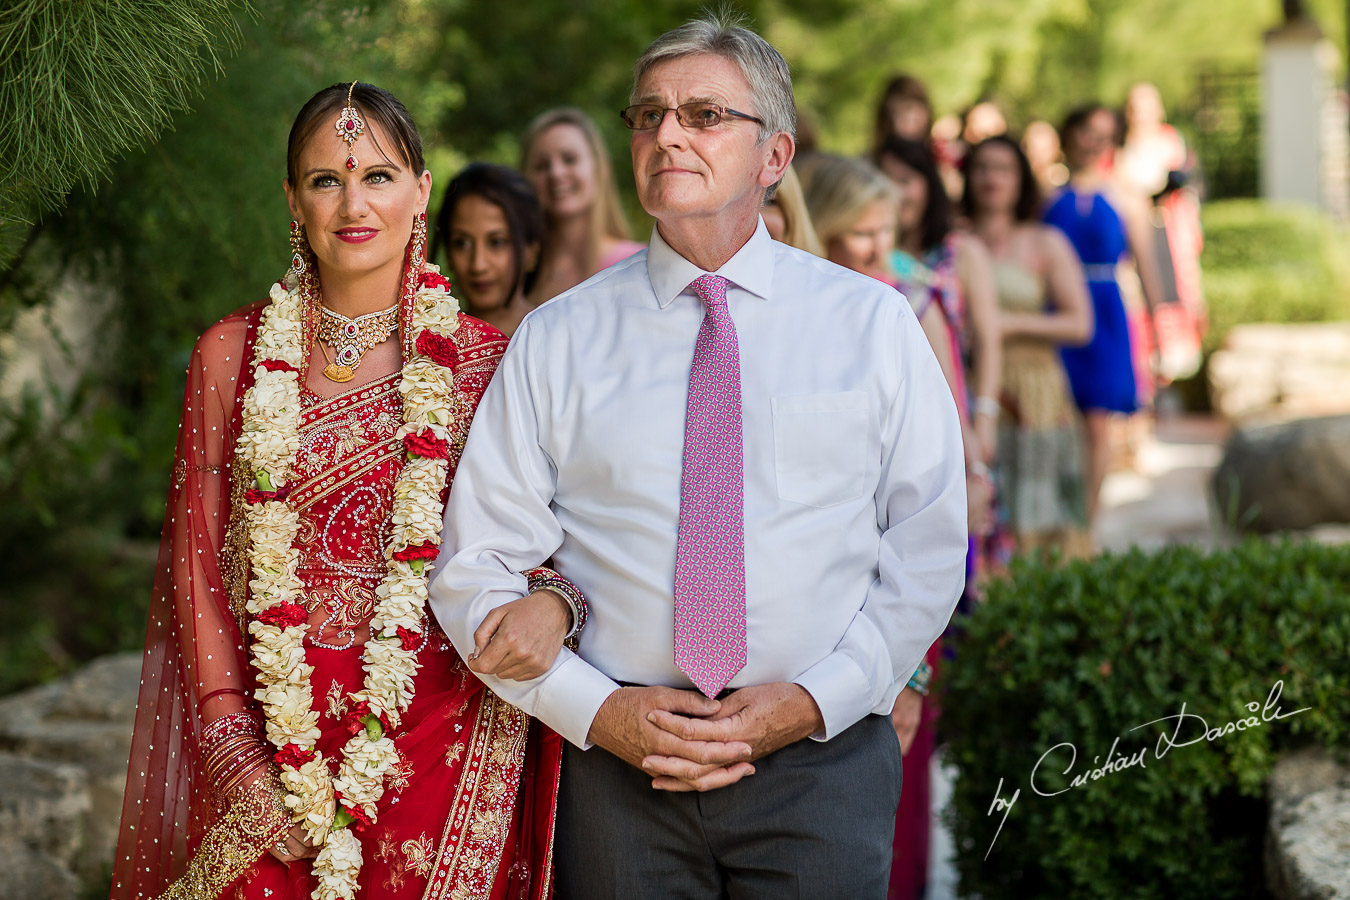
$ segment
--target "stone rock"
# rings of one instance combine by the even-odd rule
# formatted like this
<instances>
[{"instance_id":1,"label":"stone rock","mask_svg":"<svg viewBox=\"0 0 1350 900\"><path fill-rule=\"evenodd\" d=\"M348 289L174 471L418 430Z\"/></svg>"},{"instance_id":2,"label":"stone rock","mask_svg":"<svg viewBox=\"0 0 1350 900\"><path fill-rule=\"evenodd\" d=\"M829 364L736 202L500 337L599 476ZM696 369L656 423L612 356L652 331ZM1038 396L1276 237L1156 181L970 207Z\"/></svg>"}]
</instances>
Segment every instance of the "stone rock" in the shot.
<instances>
[{"instance_id":1,"label":"stone rock","mask_svg":"<svg viewBox=\"0 0 1350 900\"><path fill-rule=\"evenodd\" d=\"M0 900L74 900L81 896L81 885L74 875L47 856L18 841L0 840L0 870L6 874L0 880Z\"/></svg>"},{"instance_id":2,"label":"stone rock","mask_svg":"<svg viewBox=\"0 0 1350 900\"><path fill-rule=\"evenodd\" d=\"M104 877L113 857L121 812L139 684L141 654L133 653L100 658L70 676L0 699L0 749L31 759L65 762L79 767L86 780L87 806L84 823L79 831L85 851L70 861L78 875L88 880Z\"/></svg>"},{"instance_id":3,"label":"stone rock","mask_svg":"<svg viewBox=\"0 0 1350 900\"><path fill-rule=\"evenodd\" d=\"M1262 532L1301 530L1327 523L1350 523L1350 414L1236 430L1211 481L1219 514L1237 528Z\"/></svg>"},{"instance_id":4,"label":"stone rock","mask_svg":"<svg viewBox=\"0 0 1350 900\"><path fill-rule=\"evenodd\" d=\"M1266 844L1266 866L1268 885L1276 900L1347 900L1350 896L1350 798L1350 770L1318 747L1287 755L1277 763L1269 782L1270 818Z\"/></svg>"},{"instance_id":5,"label":"stone rock","mask_svg":"<svg viewBox=\"0 0 1350 900\"><path fill-rule=\"evenodd\" d=\"M1274 420L1350 413L1350 323L1319 323L1315 324L1253 324L1234 327L1226 337L1223 348L1212 355L1207 366L1212 407L1231 421L1257 416Z\"/></svg>"},{"instance_id":6,"label":"stone rock","mask_svg":"<svg viewBox=\"0 0 1350 900\"><path fill-rule=\"evenodd\" d=\"M0 844L7 846L23 845L61 867L71 868L84 849L86 822L92 805L87 773L77 766L0 753Z\"/></svg>"}]
</instances>

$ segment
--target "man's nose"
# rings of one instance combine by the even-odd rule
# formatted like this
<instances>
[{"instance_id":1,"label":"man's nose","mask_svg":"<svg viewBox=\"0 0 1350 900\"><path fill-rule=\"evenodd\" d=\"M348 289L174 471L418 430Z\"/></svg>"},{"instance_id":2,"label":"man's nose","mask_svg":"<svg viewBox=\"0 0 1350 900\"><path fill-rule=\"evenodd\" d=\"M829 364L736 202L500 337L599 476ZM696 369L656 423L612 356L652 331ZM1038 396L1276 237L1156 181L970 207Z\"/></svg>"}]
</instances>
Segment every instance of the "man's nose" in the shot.
<instances>
[{"instance_id":1,"label":"man's nose","mask_svg":"<svg viewBox=\"0 0 1350 900\"><path fill-rule=\"evenodd\" d=\"M664 146L683 146L687 139L687 131L678 119L678 115L675 109L667 109L663 114L661 122L655 130L655 136L659 145Z\"/></svg>"}]
</instances>

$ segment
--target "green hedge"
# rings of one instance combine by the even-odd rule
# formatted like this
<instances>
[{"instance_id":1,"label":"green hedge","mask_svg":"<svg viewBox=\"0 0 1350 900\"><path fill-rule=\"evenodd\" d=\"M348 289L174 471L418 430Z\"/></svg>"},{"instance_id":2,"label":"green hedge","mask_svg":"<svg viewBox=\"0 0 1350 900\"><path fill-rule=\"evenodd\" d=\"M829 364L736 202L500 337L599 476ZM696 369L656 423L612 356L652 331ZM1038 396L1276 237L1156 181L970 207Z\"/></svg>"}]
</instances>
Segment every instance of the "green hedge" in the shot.
<instances>
[{"instance_id":1,"label":"green hedge","mask_svg":"<svg viewBox=\"0 0 1350 900\"><path fill-rule=\"evenodd\" d=\"M1009 577L990 586L986 603L958 623L965 631L946 670L941 728L958 771L950 813L963 894L991 900L1042 898L1261 898L1261 849L1266 820L1263 785L1279 752L1302 745L1347 746L1350 736L1350 548L1254 541L1212 555L1191 548L1109 555L1060 567L1018 561ZM1137 727L1184 711L1216 729L1250 715L1247 703L1265 703L1281 679L1283 719L1186 745L1204 728L1194 717ZM1114 771L1074 785L1073 778L1104 767L1115 740ZM1007 800L1021 792L1007 814L992 808L996 794ZM1165 733L1178 745L1170 748L1158 738Z\"/></svg>"},{"instance_id":2,"label":"green hedge","mask_svg":"<svg viewBox=\"0 0 1350 900\"><path fill-rule=\"evenodd\" d=\"M1209 351L1217 348L1233 325L1258 322L1285 323L1326 321L1350 319L1350 236L1333 226L1325 216L1310 207L1271 204L1257 200L1231 200L1211 203L1203 207L1205 246L1202 261L1205 294L1210 308L1211 327L1204 343Z\"/></svg>"}]
</instances>

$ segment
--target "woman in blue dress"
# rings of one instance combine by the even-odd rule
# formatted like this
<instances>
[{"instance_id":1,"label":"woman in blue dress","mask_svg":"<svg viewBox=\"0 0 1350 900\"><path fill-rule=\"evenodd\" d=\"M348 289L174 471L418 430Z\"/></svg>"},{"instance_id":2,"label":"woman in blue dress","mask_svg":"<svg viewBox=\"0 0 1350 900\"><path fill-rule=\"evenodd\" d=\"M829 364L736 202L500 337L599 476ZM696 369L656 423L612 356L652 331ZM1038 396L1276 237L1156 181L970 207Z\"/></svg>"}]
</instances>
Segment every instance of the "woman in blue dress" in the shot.
<instances>
[{"instance_id":1,"label":"woman in blue dress","mask_svg":"<svg viewBox=\"0 0 1350 900\"><path fill-rule=\"evenodd\" d=\"M1102 106L1088 106L1072 112L1066 120L1060 134L1071 179L1046 210L1043 221L1062 230L1081 258L1091 295L1095 324L1093 338L1084 346L1062 348L1061 354L1076 403L1084 415L1087 437L1086 495L1089 527L1095 524L1101 488L1112 456L1108 428L1111 414L1132 414L1140 407L1128 317L1117 278L1117 267L1123 258L1136 255L1140 243L1132 238L1130 201L1109 186L1109 155L1113 147L1114 113ZM1156 295L1148 265L1140 265L1140 274L1149 308Z\"/></svg>"}]
</instances>

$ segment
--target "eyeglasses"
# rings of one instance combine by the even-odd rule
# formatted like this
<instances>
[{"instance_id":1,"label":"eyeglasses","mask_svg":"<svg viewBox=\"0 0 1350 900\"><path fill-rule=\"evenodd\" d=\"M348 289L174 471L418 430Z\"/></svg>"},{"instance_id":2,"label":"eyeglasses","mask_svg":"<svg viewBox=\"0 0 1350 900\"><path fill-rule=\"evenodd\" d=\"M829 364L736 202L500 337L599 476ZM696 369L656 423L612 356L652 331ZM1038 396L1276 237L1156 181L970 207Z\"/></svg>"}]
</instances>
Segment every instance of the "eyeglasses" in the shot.
<instances>
[{"instance_id":1,"label":"eyeglasses","mask_svg":"<svg viewBox=\"0 0 1350 900\"><path fill-rule=\"evenodd\" d=\"M704 129L720 124L724 116L750 120L764 127L764 121L756 117L706 101L692 101L671 109L653 104L637 104L620 111L620 115L629 129L637 131L655 129L661 125L667 112L673 111L679 124L687 128Z\"/></svg>"}]
</instances>

